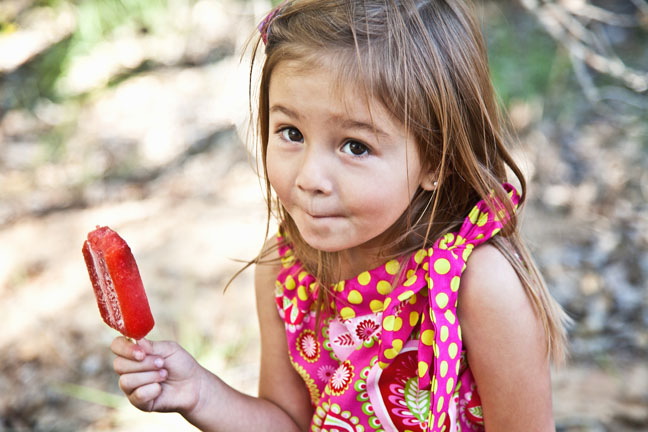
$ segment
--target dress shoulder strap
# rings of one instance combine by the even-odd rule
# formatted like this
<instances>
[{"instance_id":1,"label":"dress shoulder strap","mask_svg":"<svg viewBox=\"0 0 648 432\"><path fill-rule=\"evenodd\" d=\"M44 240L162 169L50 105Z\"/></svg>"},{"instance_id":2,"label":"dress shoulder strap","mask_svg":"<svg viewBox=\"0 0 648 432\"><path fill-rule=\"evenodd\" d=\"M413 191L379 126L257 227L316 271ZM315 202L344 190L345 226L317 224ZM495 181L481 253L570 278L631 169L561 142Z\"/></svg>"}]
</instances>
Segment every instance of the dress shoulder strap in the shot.
<instances>
[{"instance_id":1,"label":"dress shoulder strap","mask_svg":"<svg viewBox=\"0 0 648 432\"><path fill-rule=\"evenodd\" d=\"M382 322L382 333L379 364L384 370L398 354L416 326L420 324L420 335L418 345L418 366L419 388L431 390L429 431L441 431L445 423L453 392L457 384L462 349L461 330L456 314L457 298L461 276L466 267L466 263L473 249L499 233L508 220L504 205L495 205L491 209L485 201L479 201L471 211L458 231L441 236L429 250L421 250L413 258L417 266L407 272L407 279L396 287L385 301ZM513 186L505 184L513 209L517 208L519 197Z\"/></svg>"}]
</instances>

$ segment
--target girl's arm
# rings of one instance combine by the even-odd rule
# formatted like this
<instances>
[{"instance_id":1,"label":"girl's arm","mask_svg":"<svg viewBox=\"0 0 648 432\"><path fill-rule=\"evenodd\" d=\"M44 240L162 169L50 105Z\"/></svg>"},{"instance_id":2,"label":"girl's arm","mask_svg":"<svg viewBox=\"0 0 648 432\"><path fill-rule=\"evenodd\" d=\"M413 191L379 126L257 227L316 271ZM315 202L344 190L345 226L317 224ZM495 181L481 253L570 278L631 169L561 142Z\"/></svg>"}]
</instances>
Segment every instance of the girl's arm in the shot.
<instances>
[{"instance_id":1,"label":"girl's arm","mask_svg":"<svg viewBox=\"0 0 648 432\"><path fill-rule=\"evenodd\" d=\"M554 431L549 360L545 348L545 336L542 324L518 277L509 262L496 248L490 245L485 245L475 249L463 276L459 293L458 313L469 364L477 385L483 408L485 427L488 432L507 431Z\"/></svg>"},{"instance_id":2,"label":"girl's arm","mask_svg":"<svg viewBox=\"0 0 648 432\"><path fill-rule=\"evenodd\" d=\"M114 362L114 369L120 375L119 386L133 405L142 410L163 412L176 411L183 415L190 423L205 431L260 431L295 432L306 430L310 422L312 412L306 387L289 362L285 331L274 302L274 283L280 266L258 265L255 274L258 314L261 332L262 352L259 397L253 397L237 391L197 363L195 359L175 342L156 342L142 340L135 344L122 337L116 338L110 348L117 356Z\"/></svg>"},{"instance_id":3,"label":"girl's arm","mask_svg":"<svg viewBox=\"0 0 648 432\"><path fill-rule=\"evenodd\" d=\"M299 376L291 364L289 357L285 326L278 313L275 301L275 282L281 266L276 250L271 252L268 258L269 263L256 265L255 280L257 307L261 337L261 363L259 385L259 397L272 403L281 408L295 423L301 431L307 430L310 424L313 412L309 394L303 379Z\"/></svg>"}]
</instances>

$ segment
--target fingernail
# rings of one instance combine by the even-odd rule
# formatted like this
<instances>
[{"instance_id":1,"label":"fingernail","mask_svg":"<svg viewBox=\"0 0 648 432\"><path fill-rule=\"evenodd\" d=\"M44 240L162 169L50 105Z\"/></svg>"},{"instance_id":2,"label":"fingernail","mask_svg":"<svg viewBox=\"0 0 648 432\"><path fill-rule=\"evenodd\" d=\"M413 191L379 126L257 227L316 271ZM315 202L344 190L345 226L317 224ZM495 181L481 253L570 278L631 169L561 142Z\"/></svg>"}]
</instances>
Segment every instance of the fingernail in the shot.
<instances>
[{"instance_id":1,"label":"fingernail","mask_svg":"<svg viewBox=\"0 0 648 432\"><path fill-rule=\"evenodd\" d=\"M166 378L168 374L168 373L166 369L161 369L159 372L159 373L162 378Z\"/></svg>"},{"instance_id":2,"label":"fingernail","mask_svg":"<svg viewBox=\"0 0 648 432\"><path fill-rule=\"evenodd\" d=\"M135 359L138 360L142 360L144 357L145 356L143 352L141 351L135 351L134 354Z\"/></svg>"},{"instance_id":3,"label":"fingernail","mask_svg":"<svg viewBox=\"0 0 648 432\"><path fill-rule=\"evenodd\" d=\"M162 359L160 358L158 358L154 361L154 365L159 368L161 368L162 367L164 363Z\"/></svg>"}]
</instances>

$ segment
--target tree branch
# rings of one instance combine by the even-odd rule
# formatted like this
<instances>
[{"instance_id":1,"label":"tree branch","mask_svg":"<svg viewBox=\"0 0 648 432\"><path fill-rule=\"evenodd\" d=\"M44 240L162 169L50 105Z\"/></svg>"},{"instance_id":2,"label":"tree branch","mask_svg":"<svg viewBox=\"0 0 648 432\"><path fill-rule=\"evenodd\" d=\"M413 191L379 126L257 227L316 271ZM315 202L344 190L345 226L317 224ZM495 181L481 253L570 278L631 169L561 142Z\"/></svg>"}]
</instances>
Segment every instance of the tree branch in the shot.
<instances>
[{"instance_id":1,"label":"tree branch","mask_svg":"<svg viewBox=\"0 0 648 432\"><path fill-rule=\"evenodd\" d=\"M609 11L599 7L583 2L574 2L569 1L563 2L566 10L575 15L591 20L597 21L616 26L625 27L633 27L638 26L639 23L636 17L632 15L621 14Z\"/></svg>"},{"instance_id":2,"label":"tree branch","mask_svg":"<svg viewBox=\"0 0 648 432\"><path fill-rule=\"evenodd\" d=\"M551 36L567 49L573 61L581 61L595 71L615 78L634 91L640 93L648 91L648 72L635 69L626 65L622 60L608 49L601 36L588 28L581 20L595 20L609 25L622 26L636 26L640 25L640 20L630 16L619 14L591 5L584 0L576 2L563 1L559 4L552 0L520 0L521 4L538 18L539 22ZM644 0L632 0L640 14L648 14L648 3ZM585 70L578 70L580 83L590 83L582 74ZM597 94L590 88L583 88L588 95Z\"/></svg>"}]
</instances>

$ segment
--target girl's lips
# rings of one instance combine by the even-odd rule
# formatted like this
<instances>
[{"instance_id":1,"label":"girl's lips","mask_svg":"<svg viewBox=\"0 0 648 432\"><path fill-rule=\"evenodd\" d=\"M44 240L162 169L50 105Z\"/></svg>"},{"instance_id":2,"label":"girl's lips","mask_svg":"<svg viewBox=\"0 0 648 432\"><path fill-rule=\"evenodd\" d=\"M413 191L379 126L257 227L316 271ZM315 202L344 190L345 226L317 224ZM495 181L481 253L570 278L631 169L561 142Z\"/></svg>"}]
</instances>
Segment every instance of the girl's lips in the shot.
<instances>
[{"instance_id":1,"label":"girl's lips","mask_svg":"<svg viewBox=\"0 0 648 432\"><path fill-rule=\"evenodd\" d=\"M320 214L315 214L305 213L309 216L314 219L318 219L335 218L342 217L338 215Z\"/></svg>"},{"instance_id":2,"label":"girl's lips","mask_svg":"<svg viewBox=\"0 0 648 432\"><path fill-rule=\"evenodd\" d=\"M339 214L333 213L313 213L306 211L304 211L305 214L311 218L316 219L336 218L343 217Z\"/></svg>"}]
</instances>

